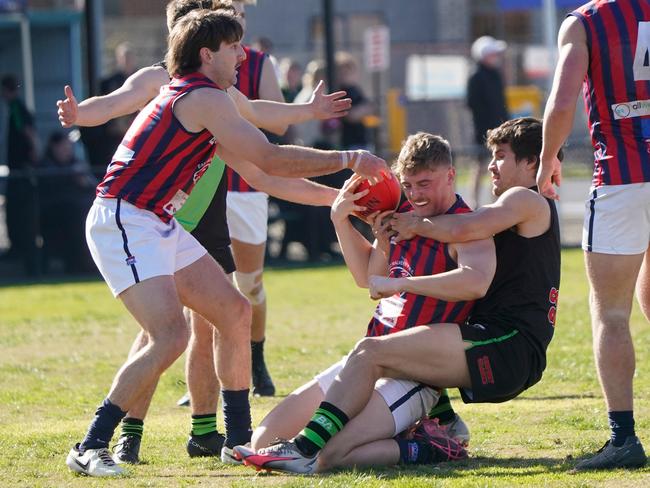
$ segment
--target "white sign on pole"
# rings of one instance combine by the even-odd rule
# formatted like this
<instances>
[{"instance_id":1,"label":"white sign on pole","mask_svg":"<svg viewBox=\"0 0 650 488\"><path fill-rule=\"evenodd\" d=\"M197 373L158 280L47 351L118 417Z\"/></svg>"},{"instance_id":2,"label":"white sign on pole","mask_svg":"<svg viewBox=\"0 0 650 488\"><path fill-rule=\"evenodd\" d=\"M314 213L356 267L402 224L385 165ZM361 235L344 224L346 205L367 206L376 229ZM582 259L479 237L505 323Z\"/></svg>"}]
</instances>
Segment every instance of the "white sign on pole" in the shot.
<instances>
[{"instance_id":1,"label":"white sign on pole","mask_svg":"<svg viewBox=\"0 0 650 488\"><path fill-rule=\"evenodd\" d=\"M370 72L380 72L388 69L390 62L390 38L389 27L382 25L367 28L364 34L364 56L366 69Z\"/></svg>"}]
</instances>

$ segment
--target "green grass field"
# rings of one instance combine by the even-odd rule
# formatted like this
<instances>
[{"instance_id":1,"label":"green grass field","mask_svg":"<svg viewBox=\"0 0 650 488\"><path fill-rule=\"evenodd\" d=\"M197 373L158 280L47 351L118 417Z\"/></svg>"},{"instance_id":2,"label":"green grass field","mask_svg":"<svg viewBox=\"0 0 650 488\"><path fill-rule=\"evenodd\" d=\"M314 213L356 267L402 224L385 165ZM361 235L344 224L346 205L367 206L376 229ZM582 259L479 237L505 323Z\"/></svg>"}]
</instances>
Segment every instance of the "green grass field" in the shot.
<instances>
[{"instance_id":1,"label":"green grass field","mask_svg":"<svg viewBox=\"0 0 650 488\"><path fill-rule=\"evenodd\" d=\"M570 250L563 253L563 273L556 335L549 351L547 370L542 382L514 401L498 405L463 405L455 393L453 403L473 430L469 461L415 469L392 468L338 472L313 478L257 474L246 467L225 467L216 459L189 459L184 450L190 424L188 410L175 406L176 399L185 392L182 361L178 361L162 378L147 421L141 455L147 463L131 468L128 477L115 480L88 479L71 474L63 462L72 443L80 440L97 405L105 395L115 371L121 364L138 329L119 302L113 299L103 281L0 287L0 486L58 487L65 486L116 486L137 487L162 486L396 486L405 487L434 486L650 486L650 470L571 474L575 458L600 447L607 437L606 416L592 360L586 283L580 250ZM344 267L301 270L271 270L265 275L269 300L268 361L281 397L339 358L362 336L373 306L365 291L356 288ZM632 320L637 351L636 406L637 431L650 449L650 329L636 308ZM254 422L258 422L280 399L252 399Z\"/></svg>"}]
</instances>

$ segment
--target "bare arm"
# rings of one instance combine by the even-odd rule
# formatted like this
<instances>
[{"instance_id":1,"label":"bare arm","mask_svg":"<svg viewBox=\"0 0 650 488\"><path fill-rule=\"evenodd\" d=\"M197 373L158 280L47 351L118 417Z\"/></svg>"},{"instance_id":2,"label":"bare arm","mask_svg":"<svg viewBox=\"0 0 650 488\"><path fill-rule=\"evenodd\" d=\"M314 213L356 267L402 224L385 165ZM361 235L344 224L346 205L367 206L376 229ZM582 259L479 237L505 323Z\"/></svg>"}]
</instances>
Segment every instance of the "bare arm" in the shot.
<instances>
[{"instance_id":1,"label":"bare arm","mask_svg":"<svg viewBox=\"0 0 650 488\"><path fill-rule=\"evenodd\" d=\"M90 98L78 103L70 87L66 85L65 90L66 99L57 101L59 121L63 127L70 127L74 125L85 126L96 126L105 123L114 118L132 113L140 109L158 94L161 86L166 85L169 81L169 76L163 67L147 67L139 70L128 78L122 86L109 94Z\"/></svg>"},{"instance_id":2,"label":"bare arm","mask_svg":"<svg viewBox=\"0 0 650 488\"><path fill-rule=\"evenodd\" d=\"M494 242L491 238L483 240L451 245L455 251L458 265L456 269L435 275L398 278L387 278L379 276L370 277L370 289L371 297L375 299L391 296L396 293L405 292L432 297L448 301L475 300L485 295L494 276L496 268L496 259Z\"/></svg>"},{"instance_id":3,"label":"bare arm","mask_svg":"<svg viewBox=\"0 0 650 488\"><path fill-rule=\"evenodd\" d=\"M521 187L514 187L503 193L494 203L480 207L476 211L464 214L447 214L429 218L419 218L412 212L394 215L391 224L392 228L397 234L396 240L410 239L415 235L423 236L445 242L465 242L489 238L498 233L507 229L515 227L520 235L531 237L541 234L547 230L550 224L550 211L546 200L534 191Z\"/></svg>"},{"instance_id":4,"label":"bare arm","mask_svg":"<svg viewBox=\"0 0 650 488\"><path fill-rule=\"evenodd\" d=\"M251 185L257 189L277 198L300 204L318 206L331 206L338 193L336 189L308 180L300 178L289 178L269 175L250 162L241 160L224 148L218 148L219 156Z\"/></svg>"},{"instance_id":5,"label":"bare arm","mask_svg":"<svg viewBox=\"0 0 650 488\"><path fill-rule=\"evenodd\" d=\"M382 251L377 248L377 244L371 245L354 227L348 217L354 212L366 209L355 204L356 200L367 194L368 189L355 194L358 185L363 179L355 175L346 181L340 190L332 206L331 217L346 264L357 285L362 288L368 288L369 264L372 255L378 252L383 255Z\"/></svg>"},{"instance_id":6,"label":"bare arm","mask_svg":"<svg viewBox=\"0 0 650 488\"><path fill-rule=\"evenodd\" d=\"M364 151L348 152L324 151L296 146L280 146L269 143L265 136L251 124L241 117L230 97L224 91L208 88L204 88L193 91L176 102L174 108L176 116L187 130L197 132L205 128L209 130L223 146L241 159L252 162L265 172L276 176L305 177L327 174L349 167L359 174L377 180L388 170L385 161Z\"/></svg>"},{"instance_id":7,"label":"bare arm","mask_svg":"<svg viewBox=\"0 0 650 488\"><path fill-rule=\"evenodd\" d=\"M578 18L571 16L563 22L558 36L559 52L559 58L554 76L553 85L545 109L543 127L543 142L541 158L537 179L539 191L549 198L557 198L557 194L551 183L561 184L561 167L557 155L572 129L575 112L577 98L588 69L589 57L585 30Z\"/></svg>"},{"instance_id":8,"label":"bare arm","mask_svg":"<svg viewBox=\"0 0 650 488\"><path fill-rule=\"evenodd\" d=\"M266 100L250 100L234 87L229 88L228 92L243 117L256 126L280 135L284 133L289 125L297 124L314 119L321 120L345 116L350 108L351 100L345 97L346 93L341 91L330 94L324 94L323 84L319 83L308 102L299 104L280 103Z\"/></svg>"}]
</instances>

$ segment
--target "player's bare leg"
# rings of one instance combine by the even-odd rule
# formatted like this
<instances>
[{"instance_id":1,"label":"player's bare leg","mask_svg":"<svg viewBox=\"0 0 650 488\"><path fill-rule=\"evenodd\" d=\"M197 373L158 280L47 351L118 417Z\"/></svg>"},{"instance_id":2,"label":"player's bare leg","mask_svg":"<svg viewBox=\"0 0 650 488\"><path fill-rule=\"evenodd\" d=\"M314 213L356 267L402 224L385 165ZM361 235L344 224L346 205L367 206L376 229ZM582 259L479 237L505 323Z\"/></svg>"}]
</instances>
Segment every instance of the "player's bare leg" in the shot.
<instances>
[{"instance_id":1,"label":"player's bare leg","mask_svg":"<svg viewBox=\"0 0 650 488\"><path fill-rule=\"evenodd\" d=\"M647 321L650 321L650 249L645 252L643 263L637 279L636 292L637 299Z\"/></svg>"},{"instance_id":2,"label":"player's bare leg","mask_svg":"<svg viewBox=\"0 0 650 488\"><path fill-rule=\"evenodd\" d=\"M459 326L455 324L437 324L433 326L418 326L386 336L365 338L359 341L349 356L345 366L338 374L312 419L294 440L278 443L255 454L253 464L278 470L299 473L309 473L314 471L317 453L343 430L348 421L359 415L369 402L377 380L381 378L408 378L421 383L446 387L469 387L471 383L465 355L466 346L462 339ZM355 394L350 394L352 388Z\"/></svg>"},{"instance_id":3,"label":"player's bare leg","mask_svg":"<svg viewBox=\"0 0 650 488\"><path fill-rule=\"evenodd\" d=\"M325 401L334 404L351 418L359 414L369 400L376 381L380 378L408 378L418 382L435 385L439 387L470 387L470 379L465 354L466 345L463 341L457 324L437 324L433 326L419 326L385 336L365 338L358 342L343 369L328 391ZM350 384L355 386L355 395L346 394Z\"/></svg>"},{"instance_id":4,"label":"player's bare leg","mask_svg":"<svg viewBox=\"0 0 650 488\"><path fill-rule=\"evenodd\" d=\"M252 316L251 337L253 394L263 396L273 396L276 391L265 363L264 354L264 347L266 328L266 296L263 283L263 273L266 243L258 244L251 244L232 238L232 249L237 269L235 273L235 279L238 289L250 300L252 307Z\"/></svg>"},{"instance_id":5,"label":"player's bare leg","mask_svg":"<svg viewBox=\"0 0 650 488\"><path fill-rule=\"evenodd\" d=\"M276 439L287 439L295 437L309 421L315 410L325 397L324 393L316 380L311 381L295 390L281 401L260 423L253 433L251 444L252 449L256 450L268 446Z\"/></svg>"},{"instance_id":6,"label":"player's bare leg","mask_svg":"<svg viewBox=\"0 0 650 488\"><path fill-rule=\"evenodd\" d=\"M216 456L220 455L224 439L218 432L216 427L219 390L220 385L215 368L213 337L215 333L215 327L196 312L191 311L191 324L192 332L188 347L186 365L186 376L192 412L192 428L187 446L187 452L191 457L202 456Z\"/></svg>"},{"instance_id":7,"label":"player's bare leg","mask_svg":"<svg viewBox=\"0 0 650 488\"><path fill-rule=\"evenodd\" d=\"M250 440L250 409L248 401L248 389L250 382L250 331L251 311L249 302L233 285L220 267L212 257L206 255L192 265L178 272L176 278L179 294L184 304L199 314L218 330L218 342L217 371L222 390L224 421L226 425L226 447L231 448L238 444L244 444Z\"/></svg>"},{"instance_id":8,"label":"player's bare leg","mask_svg":"<svg viewBox=\"0 0 650 488\"><path fill-rule=\"evenodd\" d=\"M140 460L139 454L141 442L144 430L144 421L151 403L158 381L147 389L142 389L140 396L121 422L121 433L113 449L115 460L119 463L138 464ZM132 344L128 357L131 358L148 343L148 336L146 332L141 330Z\"/></svg>"},{"instance_id":9,"label":"player's bare leg","mask_svg":"<svg viewBox=\"0 0 650 488\"><path fill-rule=\"evenodd\" d=\"M392 439L395 428L395 422L388 405L381 395L375 391L372 394L369 402L363 409L360 414L351 419L339 433L333 437L319 454L317 464L317 471L326 471L336 467L353 466L394 465L398 463L400 458L400 452L398 444ZM391 442L374 445L375 441L389 440Z\"/></svg>"},{"instance_id":10,"label":"player's bare leg","mask_svg":"<svg viewBox=\"0 0 650 488\"><path fill-rule=\"evenodd\" d=\"M603 450L577 464L575 469L596 469L614 466L623 467L632 467L645 464L646 458L641 445L635 434L633 411L633 379L635 368L635 354L629 326L629 321L636 282L644 255L610 255L591 252L585 254L586 269L591 287L590 296L590 306L592 325L594 355L599 378L606 403L611 430L611 438Z\"/></svg>"}]
</instances>

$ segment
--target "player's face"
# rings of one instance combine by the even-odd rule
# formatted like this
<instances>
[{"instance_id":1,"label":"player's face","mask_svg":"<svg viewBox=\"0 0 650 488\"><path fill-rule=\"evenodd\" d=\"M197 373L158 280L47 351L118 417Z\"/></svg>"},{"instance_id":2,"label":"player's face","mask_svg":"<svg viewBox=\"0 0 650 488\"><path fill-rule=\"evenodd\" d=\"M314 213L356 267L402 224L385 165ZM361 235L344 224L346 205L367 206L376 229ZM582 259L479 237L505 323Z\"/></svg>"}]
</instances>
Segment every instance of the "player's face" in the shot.
<instances>
[{"instance_id":1,"label":"player's face","mask_svg":"<svg viewBox=\"0 0 650 488\"><path fill-rule=\"evenodd\" d=\"M517 186L528 186L529 175L528 166L525 161L517 161L510 144L505 144L499 144L492 148L492 159L488 167L492 181L492 191L495 196L499 196L510 188Z\"/></svg>"},{"instance_id":2,"label":"player's face","mask_svg":"<svg viewBox=\"0 0 650 488\"><path fill-rule=\"evenodd\" d=\"M241 63L245 60L246 56L240 42L239 41L232 43L222 42L219 50L215 52L211 52L211 59L209 63L209 68L212 74L211 79L221 88L226 89L237 82L237 71Z\"/></svg>"},{"instance_id":3,"label":"player's face","mask_svg":"<svg viewBox=\"0 0 650 488\"><path fill-rule=\"evenodd\" d=\"M400 176L400 183L406 196L413 208L416 215L423 217L438 215L448 210L450 195L454 195L454 187L455 170L453 167L443 166L433 170L429 169L424 169L411 174L404 174Z\"/></svg>"}]
</instances>

